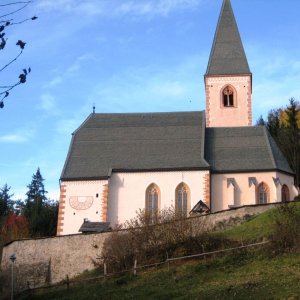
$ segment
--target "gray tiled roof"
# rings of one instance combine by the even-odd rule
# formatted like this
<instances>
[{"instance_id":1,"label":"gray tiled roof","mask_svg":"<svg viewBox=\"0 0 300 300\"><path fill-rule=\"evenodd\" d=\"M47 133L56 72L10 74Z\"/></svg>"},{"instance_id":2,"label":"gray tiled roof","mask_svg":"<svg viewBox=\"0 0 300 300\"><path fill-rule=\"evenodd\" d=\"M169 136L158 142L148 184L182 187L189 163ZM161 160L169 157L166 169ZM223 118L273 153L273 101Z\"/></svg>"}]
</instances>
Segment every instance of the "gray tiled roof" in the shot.
<instances>
[{"instance_id":1,"label":"gray tiled roof","mask_svg":"<svg viewBox=\"0 0 300 300\"><path fill-rule=\"evenodd\" d=\"M147 170L200 169L209 167L207 163L204 159L204 144L205 122L204 112L179 112L177 113L149 113L127 114L91 114L83 124L74 132L68 155L61 177L64 180L68 179L107 178L112 170L124 171Z\"/></svg>"},{"instance_id":2,"label":"gray tiled roof","mask_svg":"<svg viewBox=\"0 0 300 300\"><path fill-rule=\"evenodd\" d=\"M251 74L245 53L240 36L234 15L231 5L230 0L224 0L219 19L210 56L210 57L206 73L206 75L226 75Z\"/></svg>"},{"instance_id":3,"label":"gray tiled roof","mask_svg":"<svg viewBox=\"0 0 300 300\"><path fill-rule=\"evenodd\" d=\"M262 125L255 127L241 127L219 128L206 128L205 157L210 165L213 172L220 172L257 171L278 170L293 174L286 160L273 139Z\"/></svg>"}]
</instances>

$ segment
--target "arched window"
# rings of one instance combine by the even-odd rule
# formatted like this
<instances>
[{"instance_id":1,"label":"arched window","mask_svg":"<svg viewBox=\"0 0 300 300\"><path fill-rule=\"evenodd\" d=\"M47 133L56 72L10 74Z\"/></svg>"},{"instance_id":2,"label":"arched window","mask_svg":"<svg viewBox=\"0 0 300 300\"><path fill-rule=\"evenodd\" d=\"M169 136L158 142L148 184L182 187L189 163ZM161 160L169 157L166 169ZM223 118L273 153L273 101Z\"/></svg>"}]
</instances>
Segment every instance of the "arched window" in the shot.
<instances>
[{"instance_id":1,"label":"arched window","mask_svg":"<svg viewBox=\"0 0 300 300\"><path fill-rule=\"evenodd\" d=\"M284 184L282 187L281 194L282 198L282 202L286 202L290 201L290 196L288 186Z\"/></svg>"},{"instance_id":2,"label":"arched window","mask_svg":"<svg viewBox=\"0 0 300 300\"><path fill-rule=\"evenodd\" d=\"M258 196L257 203L260 204L264 204L268 203L270 199L269 198L269 188L267 184L263 182L259 184L257 191L257 198Z\"/></svg>"},{"instance_id":3,"label":"arched window","mask_svg":"<svg viewBox=\"0 0 300 300\"><path fill-rule=\"evenodd\" d=\"M188 186L184 183L180 183L177 187L176 189L175 196L176 201L175 202L175 206L176 214L179 216L187 217L190 210L190 190Z\"/></svg>"},{"instance_id":4,"label":"arched window","mask_svg":"<svg viewBox=\"0 0 300 300\"><path fill-rule=\"evenodd\" d=\"M222 97L223 105L225 107L233 107L234 105L234 91L232 87L231 86L227 86L223 89L222 93Z\"/></svg>"},{"instance_id":5,"label":"arched window","mask_svg":"<svg viewBox=\"0 0 300 300\"><path fill-rule=\"evenodd\" d=\"M155 184L153 183L147 188L146 193L145 209L146 213L146 222L148 219L148 223L152 224L157 222L158 220L158 213L160 205L160 192L159 187Z\"/></svg>"}]
</instances>

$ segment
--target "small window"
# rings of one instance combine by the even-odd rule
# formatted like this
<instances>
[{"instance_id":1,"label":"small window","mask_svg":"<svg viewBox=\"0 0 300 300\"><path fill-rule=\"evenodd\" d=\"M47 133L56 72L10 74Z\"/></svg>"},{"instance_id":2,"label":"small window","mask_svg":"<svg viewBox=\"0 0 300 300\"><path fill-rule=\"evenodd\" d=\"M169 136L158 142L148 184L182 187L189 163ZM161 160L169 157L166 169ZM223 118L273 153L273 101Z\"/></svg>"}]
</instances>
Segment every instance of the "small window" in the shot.
<instances>
[{"instance_id":1,"label":"small window","mask_svg":"<svg viewBox=\"0 0 300 300\"><path fill-rule=\"evenodd\" d=\"M233 89L229 86L226 86L223 90L223 106L226 107L233 107L234 105L234 93Z\"/></svg>"}]
</instances>

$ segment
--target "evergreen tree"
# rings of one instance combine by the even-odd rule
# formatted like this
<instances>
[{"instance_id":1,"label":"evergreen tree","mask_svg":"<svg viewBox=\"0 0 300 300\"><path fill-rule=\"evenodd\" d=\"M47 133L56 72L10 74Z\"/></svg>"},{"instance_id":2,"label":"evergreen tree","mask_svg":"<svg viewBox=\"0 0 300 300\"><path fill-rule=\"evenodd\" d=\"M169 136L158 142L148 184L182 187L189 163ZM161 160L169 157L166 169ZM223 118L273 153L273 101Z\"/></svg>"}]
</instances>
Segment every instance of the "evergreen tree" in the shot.
<instances>
[{"instance_id":1,"label":"evergreen tree","mask_svg":"<svg viewBox=\"0 0 300 300\"><path fill-rule=\"evenodd\" d=\"M33 174L31 183L27 186L29 191L26 194L27 198L25 201L23 212L28 221L29 221L31 234L33 236L45 236L54 235L56 231L57 216L58 210L58 203L48 200L46 196L47 192L45 189L43 181L45 181L41 174L39 167L36 172L37 173Z\"/></svg>"},{"instance_id":2,"label":"evergreen tree","mask_svg":"<svg viewBox=\"0 0 300 300\"><path fill-rule=\"evenodd\" d=\"M13 200L10 198L14 195L13 194L9 194L11 187L8 187L8 186L6 183L1 190L0 188L0 217L3 217L8 215L11 210L12 212L13 208Z\"/></svg>"},{"instance_id":3,"label":"evergreen tree","mask_svg":"<svg viewBox=\"0 0 300 300\"><path fill-rule=\"evenodd\" d=\"M262 116L262 114L257 121L256 124L256 126L265 126L266 125L264 120Z\"/></svg>"},{"instance_id":4,"label":"evergreen tree","mask_svg":"<svg viewBox=\"0 0 300 300\"><path fill-rule=\"evenodd\" d=\"M285 156L291 168L295 173L295 185L300 187L300 106L299 102L292 98L291 98L286 108L273 109L269 113L266 122L261 118L256 122L261 124L263 121L268 130Z\"/></svg>"}]
</instances>

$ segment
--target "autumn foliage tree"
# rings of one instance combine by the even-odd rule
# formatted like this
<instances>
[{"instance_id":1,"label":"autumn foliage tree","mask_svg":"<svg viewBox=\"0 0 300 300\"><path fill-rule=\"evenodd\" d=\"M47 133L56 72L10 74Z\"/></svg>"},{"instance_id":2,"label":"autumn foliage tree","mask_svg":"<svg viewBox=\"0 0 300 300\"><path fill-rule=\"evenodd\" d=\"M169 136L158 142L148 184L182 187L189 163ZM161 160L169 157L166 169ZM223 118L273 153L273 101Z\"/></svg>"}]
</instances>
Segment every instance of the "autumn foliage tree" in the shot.
<instances>
[{"instance_id":1,"label":"autumn foliage tree","mask_svg":"<svg viewBox=\"0 0 300 300\"><path fill-rule=\"evenodd\" d=\"M7 45L10 41L7 36L7 34L12 26L20 25L28 21L32 21L37 19L36 15L30 18L22 19L16 19L18 13L26 8L32 1L13 1L4 4L0 4L0 50L5 50L7 47ZM4 99L8 97L10 93L10 91L19 85L23 84L26 82L28 74L31 72L31 68L29 67L27 68L23 68L21 72L17 76L15 82L9 83L0 84L0 108L4 108ZM13 41L18 49L16 54L6 63L0 67L0 73L4 72L5 70L21 56L25 48L26 42L20 39Z\"/></svg>"},{"instance_id":2,"label":"autumn foliage tree","mask_svg":"<svg viewBox=\"0 0 300 300\"><path fill-rule=\"evenodd\" d=\"M29 223L25 216L19 215L14 212L11 212L6 219L1 229L1 234L3 237L4 241L14 240L24 238L28 238L30 235L29 227Z\"/></svg>"}]
</instances>

